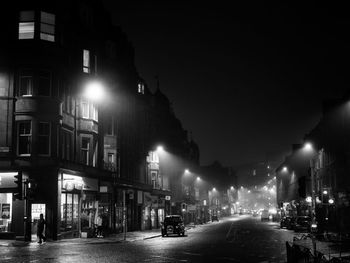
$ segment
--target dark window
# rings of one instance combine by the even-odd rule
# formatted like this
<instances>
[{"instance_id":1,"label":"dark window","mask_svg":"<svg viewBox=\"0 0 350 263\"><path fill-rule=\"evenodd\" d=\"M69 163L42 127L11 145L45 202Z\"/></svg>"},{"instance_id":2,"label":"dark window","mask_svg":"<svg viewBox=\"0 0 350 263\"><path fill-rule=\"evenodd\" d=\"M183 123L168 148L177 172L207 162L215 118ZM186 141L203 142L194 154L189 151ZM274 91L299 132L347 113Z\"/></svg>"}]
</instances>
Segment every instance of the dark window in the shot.
<instances>
[{"instance_id":1,"label":"dark window","mask_svg":"<svg viewBox=\"0 0 350 263\"><path fill-rule=\"evenodd\" d=\"M49 155L50 153L50 123L45 122L41 122L39 123L38 136L38 154L41 155Z\"/></svg>"},{"instance_id":2,"label":"dark window","mask_svg":"<svg viewBox=\"0 0 350 263\"><path fill-rule=\"evenodd\" d=\"M112 135L116 134L114 132L114 119L112 115L109 119L107 126L107 133L108 135Z\"/></svg>"},{"instance_id":3,"label":"dark window","mask_svg":"<svg viewBox=\"0 0 350 263\"><path fill-rule=\"evenodd\" d=\"M19 97L20 96L32 96L33 94L33 76L31 75L24 75L20 77Z\"/></svg>"},{"instance_id":4,"label":"dark window","mask_svg":"<svg viewBox=\"0 0 350 263\"><path fill-rule=\"evenodd\" d=\"M41 16L40 31L40 39L49 41L54 42L55 40L55 15L53 14L48 13L44 12L41 12Z\"/></svg>"},{"instance_id":5,"label":"dark window","mask_svg":"<svg viewBox=\"0 0 350 263\"><path fill-rule=\"evenodd\" d=\"M72 142L72 133L68 131L63 130L62 133L62 159L67 160L72 160L72 149L73 151Z\"/></svg>"},{"instance_id":6,"label":"dark window","mask_svg":"<svg viewBox=\"0 0 350 263\"><path fill-rule=\"evenodd\" d=\"M30 121L26 121L24 122L19 122L18 125L18 154L21 155L27 155L31 154L31 138L32 136L31 123Z\"/></svg>"},{"instance_id":7,"label":"dark window","mask_svg":"<svg viewBox=\"0 0 350 263\"><path fill-rule=\"evenodd\" d=\"M39 96L50 96L51 86L51 77L49 72L40 72L38 78L38 87L37 92Z\"/></svg>"},{"instance_id":8,"label":"dark window","mask_svg":"<svg viewBox=\"0 0 350 263\"><path fill-rule=\"evenodd\" d=\"M84 164L89 165L89 157L90 143L90 139L88 138L84 138L83 136L81 146L81 162Z\"/></svg>"}]
</instances>

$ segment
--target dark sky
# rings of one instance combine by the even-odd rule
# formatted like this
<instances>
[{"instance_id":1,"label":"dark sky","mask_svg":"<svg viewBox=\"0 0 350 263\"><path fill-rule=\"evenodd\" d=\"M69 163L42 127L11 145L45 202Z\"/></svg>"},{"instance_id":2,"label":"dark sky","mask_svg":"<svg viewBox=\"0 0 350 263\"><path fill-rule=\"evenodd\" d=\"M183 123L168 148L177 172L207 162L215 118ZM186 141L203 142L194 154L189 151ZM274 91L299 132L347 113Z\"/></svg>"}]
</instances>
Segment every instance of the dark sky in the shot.
<instances>
[{"instance_id":1,"label":"dark sky","mask_svg":"<svg viewBox=\"0 0 350 263\"><path fill-rule=\"evenodd\" d=\"M112 14L114 23L121 26L135 47L137 69L154 92L156 86L155 75L159 75L161 89L172 102L175 113L182 122L185 129L192 131L194 140L199 144L201 155L201 164L206 165L217 159L225 165L233 165L265 160L273 155L284 156L291 148L291 144L301 142L304 134L310 131L320 118L321 104L323 99L341 96L349 85L348 75L349 67L349 19L344 6L314 4L288 5L277 2L268 5L261 2L233 1L204 1L200 2L180 1L120 1L104 0L106 5Z\"/></svg>"}]
</instances>

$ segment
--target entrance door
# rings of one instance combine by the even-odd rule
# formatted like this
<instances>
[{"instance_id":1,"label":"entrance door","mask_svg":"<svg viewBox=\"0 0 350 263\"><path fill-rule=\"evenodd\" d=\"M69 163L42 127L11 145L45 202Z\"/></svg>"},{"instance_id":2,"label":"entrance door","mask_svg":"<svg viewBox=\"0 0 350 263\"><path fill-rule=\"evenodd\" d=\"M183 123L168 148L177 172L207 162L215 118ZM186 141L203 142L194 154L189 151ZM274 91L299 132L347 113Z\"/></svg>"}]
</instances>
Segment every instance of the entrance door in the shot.
<instances>
[{"instance_id":1,"label":"entrance door","mask_svg":"<svg viewBox=\"0 0 350 263\"><path fill-rule=\"evenodd\" d=\"M46 219L46 204L40 203L36 203L31 205L31 220L32 218L31 225L31 240L36 240L37 238L36 234L37 232L37 227L38 221L40 217L40 214L43 214L45 221Z\"/></svg>"}]
</instances>

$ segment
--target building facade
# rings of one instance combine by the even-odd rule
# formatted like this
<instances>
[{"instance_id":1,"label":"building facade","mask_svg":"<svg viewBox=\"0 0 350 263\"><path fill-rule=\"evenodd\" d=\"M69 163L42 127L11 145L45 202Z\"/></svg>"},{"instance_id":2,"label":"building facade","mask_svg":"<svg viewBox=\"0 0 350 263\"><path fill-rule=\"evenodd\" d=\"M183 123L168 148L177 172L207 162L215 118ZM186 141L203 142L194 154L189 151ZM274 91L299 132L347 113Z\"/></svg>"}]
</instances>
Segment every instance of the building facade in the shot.
<instances>
[{"instance_id":1,"label":"building facade","mask_svg":"<svg viewBox=\"0 0 350 263\"><path fill-rule=\"evenodd\" d=\"M97 215L101 215L106 232L110 231L137 230L158 227L165 215L171 212L171 188L177 174L171 171L162 170L162 165L155 153L155 142L165 141L186 160L190 160L190 154L193 150L179 122L170 111L158 112L157 103L166 97L151 93L134 66L134 50L124 33L110 22L109 16L99 1L76 1L28 1L24 4L13 3L2 18L3 34L0 53L0 106L3 113L0 117L0 213L0 233L31 240L36 231L37 220L42 212L47 220L47 236L52 239L92 235ZM102 84L105 95L99 99L97 92ZM88 98L88 87L93 87L93 96Z\"/></svg>"}]
</instances>

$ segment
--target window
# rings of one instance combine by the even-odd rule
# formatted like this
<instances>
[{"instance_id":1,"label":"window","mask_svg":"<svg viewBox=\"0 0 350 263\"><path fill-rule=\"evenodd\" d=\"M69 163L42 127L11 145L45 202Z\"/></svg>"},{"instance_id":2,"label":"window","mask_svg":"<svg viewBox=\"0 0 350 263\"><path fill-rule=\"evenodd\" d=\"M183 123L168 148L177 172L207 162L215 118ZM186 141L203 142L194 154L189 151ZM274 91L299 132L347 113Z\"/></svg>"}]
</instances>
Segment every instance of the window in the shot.
<instances>
[{"instance_id":1,"label":"window","mask_svg":"<svg viewBox=\"0 0 350 263\"><path fill-rule=\"evenodd\" d=\"M114 153L108 153L108 163L110 164L114 164Z\"/></svg>"},{"instance_id":2,"label":"window","mask_svg":"<svg viewBox=\"0 0 350 263\"><path fill-rule=\"evenodd\" d=\"M40 39L53 42L55 41L55 15L53 14L48 13L44 12L41 12L40 34Z\"/></svg>"},{"instance_id":3,"label":"window","mask_svg":"<svg viewBox=\"0 0 350 263\"><path fill-rule=\"evenodd\" d=\"M18 154L21 155L30 155L31 153L31 136L32 138L31 122L29 121L25 121L23 122L19 122L18 125Z\"/></svg>"},{"instance_id":4,"label":"window","mask_svg":"<svg viewBox=\"0 0 350 263\"><path fill-rule=\"evenodd\" d=\"M64 130L62 132L61 148L62 154L62 159L67 160L72 160L72 153L73 149L72 145L73 145L72 141L72 137L73 137L71 132Z\"/></svg>"},{"instance_id":5,"label":"window","mask_svg":"<svg viewBox=\"0 0 350 263\"><path fill-rule=\"evenodd\" d=\"M50 153L50 123L45 122L41 122L39 123L38 136L38 154L41 155L49 155Z\"/></svg>"},{"instance_id":6,"label":"window","mask_svg":"<svg viewBox=\"0 0 350 263\"><path fill-rule=\"evenodd\" d=\"M108 135L112 135L116 134L114 132L115 129L114 124L114 118L112 115L108 121L107 126L107 133Z\"/></svg>"},{"instance_id":7,"label":"window","mask_svg":"<svg viewBox=\"0 0 350 263\"><path fill-rule=\"evenodd\" d=\"M34 11L21 11L19 17L19 24L18 39L34 39Z\"/></svg>"},{"instance_id":8,"label":"window","mask_svg":"<svg viewBox=\"0 0 350 263\"><path fill-rule=\"evenodd\" d=\"M19 96L32 96L33 94L33 76L28 74L28 75L25 74L21 76L20 77L19 92Z\"/></svg>"},{"instance_id":9,"label":"window","mask_svg":"<svg viewBox=\"0 0 350 263\"><path fill-rule=\"evenodd\" d=\"M82 116L83 118L87 118L88 120L89 116L89 105L88 101L84 100L82 102Z\"/></svg>"},{"instance_id":10,"label":"window","mask_svg":"<svg viewBox=\"0 0 350 263\"><path fill-rule=\"evenodd\" d=\"M90 51L85 49L83 51L83 72L86 73L90 73Z\"/></svg>"},{"instance_id":11,"label":"window","mask_svg":"<svg viewBox=\"0 0 350 263\"><path fill-rule=\"evenodd\" d=\"M90 143L90 139L88 138L84 138L83 136L81 146L81 162L84 164L89 165L89 157Z\"/></svg>"},{"instance_id":12,"label":"window","mask_svg":"<svg viewBox=\"0 0 350 263\"><path fill-rule=\"evenodd\" d=\"M138 93L143 94L144 94L144 84L140 82L138 85Z\"/></svg>"},{"instance_id":13,"label":"window","mask_svg":"<svg viewBox=\"0 0 350 263\"><path fill-rule=\"evenodd\" d=\"M38 85L37 92L39 96L50 96L51 86L51 77L49 72L40 71L38 75Z\"/></svg>"}]
</instances>

